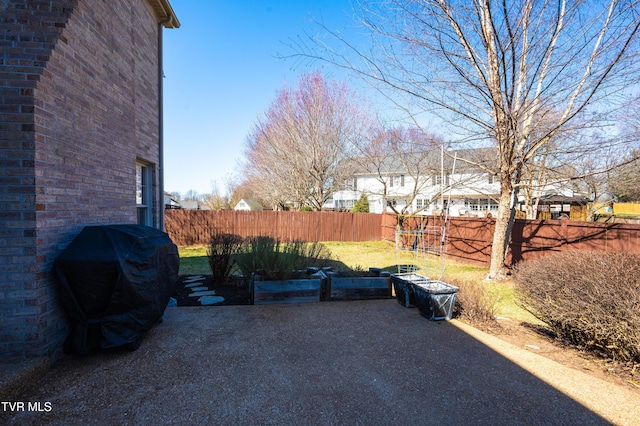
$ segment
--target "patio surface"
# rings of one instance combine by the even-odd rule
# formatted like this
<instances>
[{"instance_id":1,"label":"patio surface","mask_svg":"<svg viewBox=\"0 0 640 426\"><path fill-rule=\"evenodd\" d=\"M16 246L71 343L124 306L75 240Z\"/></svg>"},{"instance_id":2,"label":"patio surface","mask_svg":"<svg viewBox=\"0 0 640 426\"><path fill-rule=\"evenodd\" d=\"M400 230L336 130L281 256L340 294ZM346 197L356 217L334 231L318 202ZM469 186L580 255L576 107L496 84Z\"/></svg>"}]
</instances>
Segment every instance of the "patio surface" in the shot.
<instances>
[{"instance_id":1,"label":"patio surface","mask_svg":"<svg viewBox=\"0 0 640 426\"><path fill-rule=\"evenodd\" d=\"M18 402L39 402L44 411L0 412L0 423L21 425L68 424L223 424L332 425L483 424L538 425L640 424L640 394L573 370L478 331L457 321L433 322L421 317L416 309L406 309L391 299L387 300L256 306L190 307L167 308L163 322L146 334L141 347L133 353L119 349L65 358L22 395Z\"/></svg>"}]
</instances>

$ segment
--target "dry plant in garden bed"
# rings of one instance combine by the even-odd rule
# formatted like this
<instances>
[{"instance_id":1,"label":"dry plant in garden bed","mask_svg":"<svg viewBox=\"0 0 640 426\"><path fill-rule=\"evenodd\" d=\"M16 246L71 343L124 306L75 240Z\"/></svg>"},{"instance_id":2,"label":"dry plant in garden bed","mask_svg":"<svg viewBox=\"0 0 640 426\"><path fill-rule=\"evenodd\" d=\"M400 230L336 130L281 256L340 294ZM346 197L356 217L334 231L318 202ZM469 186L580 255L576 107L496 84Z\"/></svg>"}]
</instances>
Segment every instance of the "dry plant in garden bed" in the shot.
<instances>
[{"instance_id":1,"label":"dry plant in garden bed","mask_svg":"<svg viewBox=\"0 0 640 426\"><path fill-rule=\"evenodd\" d=\"M296 240L287 242L283 242L276 238L264 236L250 237L244 240L235 258L237 267L246 279L253 274L259 274L264 280L286 280L300 274L300 271L307 271L311 266L319 269L333 265L331 252L322 244L318 242L308 242Z\"/></svg>"}]
</instances>

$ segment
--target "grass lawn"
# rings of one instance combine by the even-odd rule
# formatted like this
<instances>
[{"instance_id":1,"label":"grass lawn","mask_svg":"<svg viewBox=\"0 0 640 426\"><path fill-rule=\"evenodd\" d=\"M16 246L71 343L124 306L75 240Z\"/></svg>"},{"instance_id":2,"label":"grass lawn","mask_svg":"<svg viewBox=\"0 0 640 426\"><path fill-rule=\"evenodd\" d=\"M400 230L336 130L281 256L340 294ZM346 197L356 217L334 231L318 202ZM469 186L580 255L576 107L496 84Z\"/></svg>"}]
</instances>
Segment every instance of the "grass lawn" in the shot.
<instances>
[{"instance_id":1,"label":"grass lawn","mask_svg":"<svg viewBox=\"0 0 640 426\"><path fill-rule=\"evenodd\" d=\"M521 321L538 322L533 316L515 304L513 283L509 280L497 282L488 281L484 280L489 271L488 267L481 266L430 255L418 257L414 252L403 251L396 253L395 244L384 241L372 241L370 242L322 242L331 251L335 259L350 268L362 267L360 268L378 267L393 273L398 273L398 265L405 265L410 264L420 267L420 273L446 282L453 280L482 282L496 299L498 315ZM198 246L179 247L181 275L206 275L211 273L206 257L207 247L202 245Z\"/></svg>"}]
</instances>

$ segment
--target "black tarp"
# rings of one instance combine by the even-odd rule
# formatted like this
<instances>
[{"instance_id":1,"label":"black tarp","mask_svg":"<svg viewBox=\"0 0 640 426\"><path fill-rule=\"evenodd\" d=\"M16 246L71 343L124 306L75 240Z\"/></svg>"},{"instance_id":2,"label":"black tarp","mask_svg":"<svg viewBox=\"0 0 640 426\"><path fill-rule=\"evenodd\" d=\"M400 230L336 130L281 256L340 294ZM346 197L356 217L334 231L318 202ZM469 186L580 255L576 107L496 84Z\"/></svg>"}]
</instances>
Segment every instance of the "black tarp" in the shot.
<instances>
[{"instance_id":1,"label":"black tarp","mask_svg":"<svg viewBox=\"0 0 640 426\"><path fill-rule=\"evenodd\" d=\"M139 345L143 334L160 321L178 279L179 258L177 248L166 233L150 227L137 225L86 226L53 263L60 290L61 301L70 318L71 328L64 347L66 352L85 353L94 348L106 348L126 345L131 349L136 349Z\"/></svg>"}]
</instances>

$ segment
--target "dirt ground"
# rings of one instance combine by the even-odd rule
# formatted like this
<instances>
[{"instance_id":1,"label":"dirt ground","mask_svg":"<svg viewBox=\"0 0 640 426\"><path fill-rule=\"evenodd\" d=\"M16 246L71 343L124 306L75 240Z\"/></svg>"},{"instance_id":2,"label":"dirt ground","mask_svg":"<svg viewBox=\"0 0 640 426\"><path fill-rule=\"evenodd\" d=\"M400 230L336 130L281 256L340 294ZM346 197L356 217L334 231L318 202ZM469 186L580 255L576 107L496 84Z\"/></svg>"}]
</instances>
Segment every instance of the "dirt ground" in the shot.
<instances>
[{"instance_id":1,"label":"dirt ground","mask_svg":"<svg viewBox=\"0 0 640 426\"><path fill-rule=\"evenodd\" d=\"M543 327L499 317L494 324L470 324L475 327L514 345L525 349L564 365L609 382L636 390L640 395L640 364L631 362L618 362L613 360L601 358L595 354L579 348L564 340L555 336L551 331Z\"/></svg>"},{"instance_id":2,"label":"dirt ground","mask_svg":"<svg viewBox=\"0 0 640 426\"><path fill-rule=\"evenodd\" d=\"M505 318L499 317L494 322L477 324L471 323L470 325L495 336L518 347L525 349L564 365L609 382L635 390L640 396L640 363L625 363L601 358L594 354L576 347L557 337L549 330L542 327ZM215 294L224 297L224 301L211 306L213 310L216 306L233 305L246 305L249 301L247 288L241 279L235 279L227 282L222 285L215 285L211 276L203 276L202 286L215 290ZM190 297L191 290L181 282L177 286L173 295L180 307L201 306L197 298Z\"/></svg>"}]
</instances>

